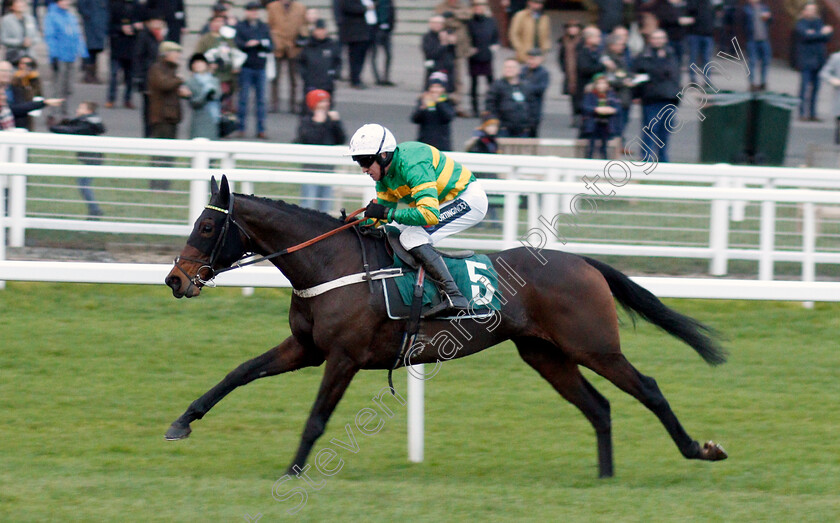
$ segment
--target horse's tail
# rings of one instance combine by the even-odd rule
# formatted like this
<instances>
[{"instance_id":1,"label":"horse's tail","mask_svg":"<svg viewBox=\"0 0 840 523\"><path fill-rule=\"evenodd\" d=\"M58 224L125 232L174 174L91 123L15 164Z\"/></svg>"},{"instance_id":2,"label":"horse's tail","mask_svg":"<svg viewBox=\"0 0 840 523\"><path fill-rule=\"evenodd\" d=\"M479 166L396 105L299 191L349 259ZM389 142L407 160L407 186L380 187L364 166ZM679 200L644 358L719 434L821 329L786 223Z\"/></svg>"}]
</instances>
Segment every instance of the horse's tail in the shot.
<instances>
[{"instance_id":1,"label":"horse's tail","mask_svg":"<svg viewBox=\"0 0 840 523\"><path fill-rule=\"evenodd\" d=\"M646 320L656 325L672 335L682 340L696 350L705 361L713 366L726 362L726 352L715 340L716 333L711 328L692 318L679 313L663 304L654 294L637 284L620 271L600 261L582 256L585 261L600 272L606 280L613 295L622 307L634 318L636 313Z\"/></svg>"}]
</instances>

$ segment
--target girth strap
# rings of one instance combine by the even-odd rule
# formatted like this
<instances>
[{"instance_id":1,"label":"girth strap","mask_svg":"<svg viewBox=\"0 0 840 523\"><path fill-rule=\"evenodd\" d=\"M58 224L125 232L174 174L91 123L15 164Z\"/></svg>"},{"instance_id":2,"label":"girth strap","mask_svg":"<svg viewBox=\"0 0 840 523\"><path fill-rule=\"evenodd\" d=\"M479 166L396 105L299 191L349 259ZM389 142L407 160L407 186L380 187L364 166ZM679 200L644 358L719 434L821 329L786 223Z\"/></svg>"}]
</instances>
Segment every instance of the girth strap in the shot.
<instances>
[{"instance_id":1,"label":"girth strap","mask_svg":"<svg viewBox=\"0 0 840 523\"><path fill-rule=\"evenodd\" d=\"M334 289L349 285L366 281L371 281L397 277L403 275L402 268L388 268L374 271L367 273L358 273L345 276L302 290L294 289L292 294L304 298L310 298L324 293Z\"/></svg>"}]
</instances>

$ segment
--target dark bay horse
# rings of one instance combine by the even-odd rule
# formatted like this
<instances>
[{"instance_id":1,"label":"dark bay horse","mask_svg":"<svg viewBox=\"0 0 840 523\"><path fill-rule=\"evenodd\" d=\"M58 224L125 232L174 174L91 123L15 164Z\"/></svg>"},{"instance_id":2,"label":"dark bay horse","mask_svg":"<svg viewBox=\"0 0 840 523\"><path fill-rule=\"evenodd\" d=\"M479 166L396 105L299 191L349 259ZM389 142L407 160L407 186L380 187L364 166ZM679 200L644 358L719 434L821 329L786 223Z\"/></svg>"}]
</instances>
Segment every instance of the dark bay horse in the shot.
<instances>
[{"instance_id":1,"label":"dark bay horse","mask_svg":"<svg viewBox=\"0 0 840 523\"><path fill-rule=\"evenodd\" d=\"M556 389L559 394L580 409L596 430L600 477L613 476L610 404L582 375L578 366L588 367L640 401L657 416L685 458L715 461L728 457L722 447L710 441L702 445L688 435L654 381L638 372L621 354L615 301L693 347L708 364L722 364L726 357L704 325L665 306L655 296L612 267L593 259L557 251L532 252L522 247L488 255L501 275L513 281L502 294L506 298L492 329L476 320L449 321L424 319L417 339L433 343L437 334L457 326L462 342L455 353L441 359L441 348L411 353L411 365L467 356L511 339L522 358ZM289 470L301 468L355 374L362 369L391 369L397 356L406 321L388 320L379 282L346 285L313 297L293 296L290 307L291 336L265 353L238 366L219 383L194 402L168 429L166 439L184 439L191 433L190 423L202 417L232 390L253 380L326 363L322 382ZM165 281L177 298L198 296L203 286L219 271L236 263L246 252L269 256L341 226L343 222L324 214L279 201L231 193L225 176L219 185L211 181L211 198ZM362 244L372 268L387 266L391 260L382 241L346 230L310 246L271 259L298 291L364 271Z\"/></svg>"}]
</instances>

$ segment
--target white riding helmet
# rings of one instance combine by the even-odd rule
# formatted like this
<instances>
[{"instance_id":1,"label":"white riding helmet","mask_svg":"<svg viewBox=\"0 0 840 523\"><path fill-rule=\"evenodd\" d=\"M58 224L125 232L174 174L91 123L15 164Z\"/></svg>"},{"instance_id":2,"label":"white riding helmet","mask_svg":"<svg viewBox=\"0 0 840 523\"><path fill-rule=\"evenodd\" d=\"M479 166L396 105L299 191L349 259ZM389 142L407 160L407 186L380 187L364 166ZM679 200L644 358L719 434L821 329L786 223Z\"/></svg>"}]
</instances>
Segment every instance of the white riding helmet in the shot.
<instances>
[{"instance_id":1,"label":"white riding helmet","mask_svg":"<svg viewBox=\"0 0 840 523\"><path fill-rule=\"evenodd\" d=\"M351 156L374 155L379 156L380 153L389 153L395 151L397 147L397 143L393 134L385 127L380 124L365 124L355 132L350 141L347 155Z\"/></svg>"}]
</instances>

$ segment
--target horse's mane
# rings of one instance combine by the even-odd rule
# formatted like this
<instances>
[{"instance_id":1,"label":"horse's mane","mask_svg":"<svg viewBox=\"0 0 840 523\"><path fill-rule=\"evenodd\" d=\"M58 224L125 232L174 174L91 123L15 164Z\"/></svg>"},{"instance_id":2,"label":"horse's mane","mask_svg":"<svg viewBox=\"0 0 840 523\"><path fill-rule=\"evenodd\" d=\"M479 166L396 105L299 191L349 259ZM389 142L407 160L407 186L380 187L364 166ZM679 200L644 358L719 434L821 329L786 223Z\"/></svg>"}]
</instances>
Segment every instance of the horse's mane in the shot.
<instances>
[{"instance_id":1,"label":"horse's mane","mask_svg":"<svg viewBox=\"0 0 840 523\"><path fill-rule=\"evenodd\" d=\"M304 217L310 221L316 220L333 228L342 225L344 222L325 213L312 209L303 207L283 201L252 195L248 195L236 193L235 197L243 198L270 206L282 212L299 217Z\"/></svg>"}]
</instances>

